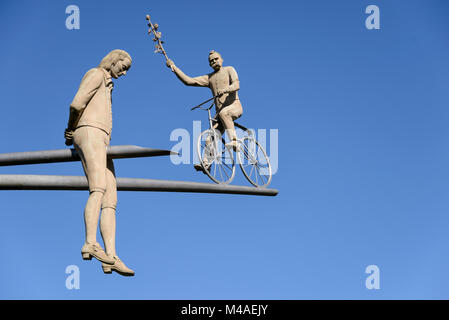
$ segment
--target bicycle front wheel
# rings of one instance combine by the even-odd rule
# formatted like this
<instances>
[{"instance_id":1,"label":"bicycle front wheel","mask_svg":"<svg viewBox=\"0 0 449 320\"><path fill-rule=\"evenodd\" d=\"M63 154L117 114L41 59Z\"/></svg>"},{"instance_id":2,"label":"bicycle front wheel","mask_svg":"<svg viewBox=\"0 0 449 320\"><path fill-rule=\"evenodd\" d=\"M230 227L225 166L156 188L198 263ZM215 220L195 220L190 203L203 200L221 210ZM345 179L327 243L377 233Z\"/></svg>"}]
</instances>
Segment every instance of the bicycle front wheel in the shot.
<instances>
[{"instance_id":1,"label":"bicycle front wheel","mask_svg":"<svg viewBox=\"0 0 449 320\"><path fill-rule=\"evenodd\" d=\"M209 176L210 179L219 184L228 184L233 180L235 173L235 164L233 155L231 150L226 147L224 139L221 137L220 133L212 129L208 129L201 133L198 139L198 143L197 148L198 156L205 173Z\"/></svg>"},{"instance_id":2,"label":"bicycle front wheel","mask_svg":"<svg viewBox=\"0 0 449 320\"><path fill-rule=\"evenodd\" d=\"M244 175L251 184L257 187L265 187L270 184L272 176L271 166L267 154L260 144L251 136L245 136L240 142L238 154L239 165Z\"/></svg>"}]
</instances>

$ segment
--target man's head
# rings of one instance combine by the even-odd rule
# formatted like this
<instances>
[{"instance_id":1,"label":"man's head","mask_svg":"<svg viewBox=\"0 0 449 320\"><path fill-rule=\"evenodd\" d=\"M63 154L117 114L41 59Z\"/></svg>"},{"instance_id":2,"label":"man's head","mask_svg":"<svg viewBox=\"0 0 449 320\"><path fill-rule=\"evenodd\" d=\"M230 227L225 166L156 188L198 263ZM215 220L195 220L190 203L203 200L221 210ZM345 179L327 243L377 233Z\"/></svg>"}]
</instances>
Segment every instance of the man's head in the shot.
<instances>
[{"instance_id":1,"label":"man's head","mask_svg":"<svg viewBox=\"0 0 449 320\"><path fill-rule=\"evenodd\" d=\"M102 60L99 66L103 68L109 72L113 78L117 79L119 77L126 74L127 70L131 67L132 60L130 55L124 50L116 49L107 54Z\"/></svg>"},{"instance_id":2,"label":"man's head","mask_svg":"<svg viewBox=\"0 0 449 320\"><path fill-rule=\"evenodd\" d=\"M212 68L216 71L220 70L221 66L222 68L223 60L220 54L217 52L213 50L209 52L209 63Z\"/></svg>"}]
</instances>

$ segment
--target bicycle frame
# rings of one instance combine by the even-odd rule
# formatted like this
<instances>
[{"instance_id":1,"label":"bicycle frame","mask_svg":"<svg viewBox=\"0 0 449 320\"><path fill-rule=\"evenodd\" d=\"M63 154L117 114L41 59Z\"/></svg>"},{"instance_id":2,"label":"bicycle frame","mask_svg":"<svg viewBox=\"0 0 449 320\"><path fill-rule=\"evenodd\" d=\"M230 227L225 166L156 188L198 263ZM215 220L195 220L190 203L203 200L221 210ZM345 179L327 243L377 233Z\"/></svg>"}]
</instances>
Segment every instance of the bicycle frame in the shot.
<instances>
[{"instance_id":1,"label":"bicycle frame","mask_svg":"<svg viewBox=\"0 0 449 320\"><path fill-rule=\"evenodd\" d=\"M218 122L219 120L214 118L211 114L211 110L213 106L215 103L215 97L212 98L196 106L191 109L192 110L199 108L202 110L208 111L208 115L209 129L214 130L214 136L215 140L214 145L215 150L219 149L218 143L219 139L218 138L215 134L215 130L213 123L214 120ZM234 122L235 127L239 128L246 132L248 136L252 136L253 135L251 131L247 128L242 125L241 125L236 122ZM214 98L214 102L207 108L201 108L201 106L210 101L213 100ZM241 143L241 139L237 139L237 140L239 144Z\"/></svg>"},{"instance_id":2,"label":"bicycle frame","mask_svg":"<svg viewBox=\"0 0 449 320\"><path fill-rule=\"evenodd\" d=\"M209 108L207 108L208 113L209 127L211 129L213 129L213 125L212 123L213 119L211 115L211 109L215 103L214 101Z\"/></svg>"},{"instance_id":3,"label":"bicycle frame","mask_svg":"<svg viewBox=\"0 0 449 320\"><path fill-rule=\"evenodd\" d=\"M213 147L215 151L214 152L214 157L217 158L218 156L218 152L219 148L218 143L219 140L216 134L213 124L214 119L211 114L211 110L215 103L215 99L217 96L212 97L214 98L209 99L198 105L190 109L192 111L198 108L202 110L208 111L208 115L209 129L213 130L214 134L214 138ZM214 100L211 105L207 108L202 108L201 106L210 101Z\"/></svg>"},{"instance_id":4,"label":"bicycle frame","mask_svg":"<svg viewBox=\"0 0 449 320\"><path fill-rule=\"evenodd\" d=\"M216 133L216 129L214 129L213 124L213 120L214 120L211 114L211 110L214 104L215 104L215 100L211 105L211 106L207 108L208 113L209 129L213 130L214 134L214 138L213 145L215 151L214 152L215 154L213 155L217 158L218 158L219 144L218 146L219 137ZM217 119L216 121L218 121Z\"/></svg>"},{"instance_id":5,"label":"bicycle frame","mask_svg":"<svg viewBox=\"0 0 449 320\"><path fill-rule=\"evenodd\" d=\"M198 154L206 174L214 181L218 183L225 181L228 183L234 178L235 170L235 162L233 158L232 150L226 145L223 150L219 144L224 139L215 131L219 131L214 128L216 122L220 121L218 118L212 117L211 110L215 103L216 96L190 109L193 110L199 108L208 112L209 129L202 132L198 142ZM271 181L271 168L268 157L265 151L256 140L252 131L234 121L234 125L244 131L248 135L240 139L236 138L239 146L235 151L238 156L240 168L249 182L257 187L266 187ZM227 167L232 171L231 176L227 175L226 171L222 171L228 176L228 181L221 176L221 180L217 180L216 174L217 164L218 162L218 171L221 175L221 168L220 159L226 159L226 153L229 153L232 163L232 167ZM260 172L259 161L256 154L256 148L262 152L262 156L266 161L268 173L264 180ZM202 155L203 153L207 158L207 154L214 158L210 164L215 163L214 172L210 171L204 167ZM248 173L243 163L246 157L251 169ZM210 106L206 108L202 108L201 106L212 100L214 100ZM257 175L252 179L252 174L255 167L254 173L259 175L261 183L258 182ZM206 138L206 146L201 147L201 141ZM245 147L244 141L249 141L253 143ZM202 135L210 130L214 133ZM215 141L208 142L209 137ZM213 168L208 166L211 170Z\"/></svg>"}]
</instances>

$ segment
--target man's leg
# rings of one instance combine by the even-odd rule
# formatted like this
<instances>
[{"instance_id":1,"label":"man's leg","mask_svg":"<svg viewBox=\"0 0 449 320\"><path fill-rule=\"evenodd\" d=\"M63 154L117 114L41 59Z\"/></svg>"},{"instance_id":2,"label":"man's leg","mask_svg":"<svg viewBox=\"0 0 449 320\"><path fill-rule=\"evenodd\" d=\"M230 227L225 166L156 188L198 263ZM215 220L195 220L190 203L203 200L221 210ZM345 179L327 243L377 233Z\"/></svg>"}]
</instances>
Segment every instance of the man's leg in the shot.
<instances>
[{"instance_id":1,"label":"man's leg","mask_svg":"<svg viewBox=\"0 0 449 320\"><path fill-rule=\"evenodd\" d=\"M107 163L106 174L106 180L107 184L106 189L102 202L102 210L100 222L100 229L103 240L105 245L106 253L110 256L116 256L115 240L116 228L116 215L117 193L116 181L114 165L112 159L108 159Z\"/></svg>"},{"instance_id":2,"label":"man's leg","mask_svg":"<svg viewBox=\"0 0 449 320\"><path fill-rule=\"evenodd\" d=\"M235 141L237 138L233 120L232 116L225 112L221 113L220 112L220 116L227 133L229 141Z\"/></svg>"},{"instance_id":3,"label":"man's leg","mask_svg":"<svg viewBox=\"0 0 449 320\"><path fill-rule=\"evenodd\" d=\"M113 270L124 276L134 276L134 271L129 268L118 258L115 245L116 229L116 215L117 193L116 180L114 167L112 159L108 159L106 173L107 188L102 201L102 208L100 224L100 229L108 257L112 258L114 261L114 265L102 264L103 271L106 273L112 273Z\"/></svg>"},{"instance_id":4,"label":"man's leg","mask_svg":"<svg viewBox=\"0 0 449 320\"><path fill-rule=\"evenodd\" d=\"M84 215L86 238L86 244L93 244L97 242L96 238L96 234L98 225L98 221L100 214L100 209L103 193L98 191L94 191L90 193L87 203L85 207Z\"/></svg>"},{"instance_id":5,"label":"man's leg","mask_svg":"<svg viewBox=\"0 0 449 320\"><path fill-rule=\"evenodd\" d=\"M84 210L84 216L86 236L86 241L81 251L84 259L90 259L92 255L99 260L108 263L113 263L112 259L108 258L106 254L96 241L96 236L101 205L104 193L106 189L106 149L103 136L105 133L99 129L90 127L82 127L75 130L74 141L75 147L81 159L88 182L90 194Z\"/></svg>"},{"instance_id":6,"label":"man's leg","mask_svg":"<svg viewBox=\"0 0 449 320\"><path fill-rule=\"evenodd\" d=\"M220 119L222 122L229 139L230 145L234 147L234 150L237 146L237 137L234 125L234 121L241 116L242 112L242 107L240 101L236 100L235 102L221 110L219 114Z\"/></svg>"},{"instance_id":7,"label":"man's leg","mask_svg":"<svg viewBox=\"0 0 449 320\"><path fill-rule=\"evenodd\" d=\"M86 235L86 243L91 244L96 242L96 235L102 199L106 188L106 149L101 134L101 130L89 127L82 127L75 130L74 141L74 145L81 159L82 165L89 184L89 197L85 207L84 215Z\"/></svg>"}]
</instances>

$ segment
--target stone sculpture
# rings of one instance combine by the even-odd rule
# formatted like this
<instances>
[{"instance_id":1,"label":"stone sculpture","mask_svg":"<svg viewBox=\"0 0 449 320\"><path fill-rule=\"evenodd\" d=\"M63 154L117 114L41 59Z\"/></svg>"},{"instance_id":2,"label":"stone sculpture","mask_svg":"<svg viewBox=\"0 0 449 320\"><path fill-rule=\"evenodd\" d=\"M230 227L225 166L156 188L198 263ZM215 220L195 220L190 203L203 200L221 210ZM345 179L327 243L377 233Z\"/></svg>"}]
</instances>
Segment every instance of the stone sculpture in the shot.
<instances>
[{"instance_id":1,"label":"stone sculpture","mask_svg":"<svg viewBox=\"0 0 449 320\"><path fill-rule=\"evenodd\" d=\"M125 276L134 276L134 271L128 268L117 256L115 245L117 190L113 160L107 157L107 148L110 141L112 125L111 93L114 85L111 78L116 79L124 75L131 66L132 60L127 52L118 49L112 51L103 58L99 66L88 71L84 76L77 92L70 106L70 112L68 126L65 132L66 145L73 144L80 157L88 183L90 193L84 212L86 239L81 251L83 259L89 260L93 257L102 262L103 272L108 273L114 271ZM105 246L106 253L96 240L96 235L99 218L101 235Z\"/></svg>"},{"instance_id":2,"label":"stone sculpture","mask_svg":"<svg viewBox=\"0 0 449 320\"><path fill-rule=\"evenodd\" d=\"M219 120L216 124L216 128L222 134L226 131L230 141L227 145L235 150L238 146L236 133L234 125L234 120L238 119L242 114L243 110L237 92L240 88L238 76L236 70L231 66L227 66L223 67L223 60L220 54L214 50L209 53L209 64L214 71L212 73L192 78L183 73L182 70L177 67L172 60L167 59L166 64L184 84L190 86L209 87L215 99L216 118ZM200 164L196 164L195 167L198 170L204 170Z\"/></svg>"}]
</instances>

